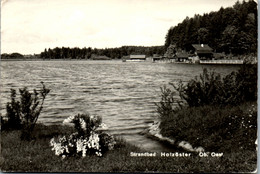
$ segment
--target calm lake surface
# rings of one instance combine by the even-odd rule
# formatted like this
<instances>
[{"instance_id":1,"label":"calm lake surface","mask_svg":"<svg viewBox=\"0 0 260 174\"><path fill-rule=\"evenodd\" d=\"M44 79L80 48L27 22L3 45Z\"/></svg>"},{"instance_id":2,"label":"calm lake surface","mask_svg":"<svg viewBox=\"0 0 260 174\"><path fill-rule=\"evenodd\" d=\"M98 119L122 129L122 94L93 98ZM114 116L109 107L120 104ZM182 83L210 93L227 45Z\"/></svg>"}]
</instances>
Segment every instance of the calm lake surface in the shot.
<instances>
[{"instance_id":1,"label":"calm lake surface","mask_svg":"<svg viewBox=\"0 0 260 174\"><path fill-rule=\"evenodd\" d=\"M52 89L45 101L43 110L38 121L47 124L62 124L62 121L69 116L79 113L86 113L102 116L104 123L108 126L111 133L122 136L129 142L148 150L160 151L161 150L170 150L162 144L139 134L157 119L156 107L154 103L160 101L160 87L179 80L187 81L201 73L204 67L215 70L215 71L224 75L240 68L239 66L209 65L176 64L168 63L136 62L108 61L1 61L1 114L5 116L5 105L10 99L10 88L18 89L24 87L28 87L28 89L41 88L41 80L45 83L46 87Z\"/></svg>"}]
</instances>

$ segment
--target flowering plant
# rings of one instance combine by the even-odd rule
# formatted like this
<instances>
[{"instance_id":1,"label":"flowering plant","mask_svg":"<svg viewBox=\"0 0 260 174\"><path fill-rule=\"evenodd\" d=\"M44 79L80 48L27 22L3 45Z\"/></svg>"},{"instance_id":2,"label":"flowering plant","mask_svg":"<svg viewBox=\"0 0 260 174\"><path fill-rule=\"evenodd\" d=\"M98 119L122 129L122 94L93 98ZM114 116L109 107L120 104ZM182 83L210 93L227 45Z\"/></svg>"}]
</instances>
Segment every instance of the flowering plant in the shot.
<instances>
[{"instance_id":1,"label":"flowering plant","mask_svg":"<svg viewBox=\"0 0 260 174\"><path fill-rule=\"evenodd\" d=\"M73 123L75 128L78 131L68 136L64 136L56 138L52 138L50 141L50 145L52 146L52 150L55 151L55 155L61 156L64 158L67 156L79 155L85 157L87 154L92 155L102 156L106 151L113 149L116 142L112 136L102 131L103 130L107 129L106 125L102 123L101 117L97 116L90 116L86 114L80 114L73 116L71 116L64 120L63 123Z\"/></svg>"}]
</instances>

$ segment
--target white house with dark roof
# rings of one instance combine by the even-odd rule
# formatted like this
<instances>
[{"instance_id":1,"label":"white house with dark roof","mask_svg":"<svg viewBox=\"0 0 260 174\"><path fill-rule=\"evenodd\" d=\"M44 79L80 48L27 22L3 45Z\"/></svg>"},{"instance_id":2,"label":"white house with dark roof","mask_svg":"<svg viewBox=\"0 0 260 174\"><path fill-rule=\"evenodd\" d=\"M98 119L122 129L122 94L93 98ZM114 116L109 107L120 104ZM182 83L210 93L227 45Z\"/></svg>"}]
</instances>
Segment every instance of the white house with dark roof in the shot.
<instances>
[{"instance_id":1,"label":"white house with dark roof","mask_svg":"<svg viewBox=\"0 0 260 174\"><path fill-rule=\"evenodd\" d=\"M201 59L211 59L213 56L213 49L206 44L192 44L192 45L195 50L195 54Z\"/></svg>"}]
</instances>

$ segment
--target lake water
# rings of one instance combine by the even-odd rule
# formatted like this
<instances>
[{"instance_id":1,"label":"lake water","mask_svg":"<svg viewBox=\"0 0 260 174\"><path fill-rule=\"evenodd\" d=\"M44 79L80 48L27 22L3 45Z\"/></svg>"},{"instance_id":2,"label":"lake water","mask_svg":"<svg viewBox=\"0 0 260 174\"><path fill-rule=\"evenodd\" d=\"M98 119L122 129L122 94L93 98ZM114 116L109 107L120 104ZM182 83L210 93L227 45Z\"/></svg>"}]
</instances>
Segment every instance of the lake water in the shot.
<instances>
[{"instance_id":1,"label":"lake water","mask_svg":"<svg viewBox=\"0 0 260 174\"><path fill-rule=\"evenodd\" d=\"M179 80L187 81L201 73L204 67L212 69L224 75L238 69L240 66L206 65L182 64L141 62L103 61L1 61L1 114L5 116L5 105L10 99L10 88L18 89L27 86L29 90L42 87L40 83L42 80L48 88L52 89L45 101L43 110L38 121L47 124L62 124L62 121L69 116L79 113L86 113L102 116L104 123L108 126L111 133L122 136L129 142L139 146L147 150L158 151L171 149L156 141L148 138L140 134L151 123L157 119L156 107L154 103L160 101L160 87Z\"/></svg>"}]
</instances>

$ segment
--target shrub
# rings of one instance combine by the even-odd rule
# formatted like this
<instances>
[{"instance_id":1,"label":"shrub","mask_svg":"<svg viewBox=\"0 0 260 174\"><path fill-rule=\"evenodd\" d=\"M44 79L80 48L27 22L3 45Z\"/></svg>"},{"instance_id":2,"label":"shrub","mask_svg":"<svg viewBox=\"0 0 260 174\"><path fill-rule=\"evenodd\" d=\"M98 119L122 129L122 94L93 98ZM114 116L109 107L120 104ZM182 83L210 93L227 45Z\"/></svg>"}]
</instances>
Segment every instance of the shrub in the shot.
<instances>
[{"instance_id":1,"label":"shrub","mask_svg":"<svg viewBox=\"0 0 260 174\"><path fill-rule=\"evenodd\" d=\"M241 98L241 101L256 101L257 99L257 64L246 64L241 67L236 75L236 85L238 90L238 94Z\"/></svg>"},{"instance_id":2,"label":"shrub","mask_svg":"<svg viewBox=\"0 0 260 174\"><path fill-rule=\"evenodd\" d=\"M170 89L165 86L164 86L162 87L161 88L161 99L159 103L155 103L155 104L157 107L157 112L161 118L165 116L166 116L170 115L173 111L174 113L174 106L175 108L174 104L175 102L174 98L175 92L174 92Z\"/></svg>"},{"instance_id":3,"label":"shrub","mask_svg":"<svg viewBox=\"0 0 260 174\"><path fill-rule=\"evenodd\" d=\"M201 74L199 78L195 77L195 79L190 80L187 85L185 87L181 97L186 100L190 107L191 106L202 106L208 104L215 104L220 102L222 97L221 93L222 93L223 88L220 75L219 75L214 72L210 72L209 73L207 69L204 69L202 74Z\"/></svg>"},{"instance_id":4,"label":"shrub","mask_svg":"<svg viewBox=\"0 0 260 174\"><path fill-rule=\"evenodd\" d=\"M6 116L7 118L7 122L5 126L8 129L22 129L21 139L31 139L31 135L33 131L34 127L43 108L43 104L46 97L50 91L51 90L46 88L43 82L41 82L42 86L42 89L38 92L35 88L33 92L34 93L29 92L27 88L19 89L20 95L20 101L16 101L16 91L13 89L11 89L11 102L8 102L6 106L6 110L7 112Z\"/></svg>"},{"instance_id":5,"label":"shrub","mask_svg":"<svg viewBox=\"0 0 260 174\"><path fill-rule=\"evenodd\" d=\"M102 122L102 118L98 116L90 116L87 114L80 114L66 118L63 123L73 123L75 128L79 135L79 136L83 136L88 137L90 136L91 132L95 131L101 124Z\"/></svg>"},{"instance_id":6,"label":"shrub","mask_svg":"<svg viewBox=\"0 0 260 174\"><path fill-rule=\"evenodd\" d=\"M205 148L206 151L225 152L237 151L244 150L255 150L255 145L254 143L257 137L257 108L255 104L250 103L246 103L239 106L228 106L224 107L214 106L188 107L164 118L161 122L160 127L162 135L168 137L175 139L177 141L187 141L195 147L201 146Z\"/></svg>"},{"instance_id":7,"label":"shrub","mask_svg":"<svg viewBox=\"0 0 260 174\"><path fill-rule=\"evenodd\" d=\"M185 100L190 107L196 106L213 105L218 105L222 106L229 105L236 105L248 101L256 101L257 97L257 65L245 64L240 69L238 72L233 72L229 74L223 78L218 74L214 72L210 72L206 69L204 69L202 74L194 79L190 80L185 86L181 81L178 87L173 85L175 89L179 91L180 97Z\"/></svg>"},{"instance_id":8,"label":"shrub","mask_svg":"<svg viewBox=\"0 0 260 174\"><path fill-rule=\"evenodd\" d=\"M6 117L8 118L6 127L10 128L11 129L17 129L21 128L21 121L20 106L20 102L18 101L16 101L16 91L13 89L11 89L11 102L8 102L6 106L6 110L7 112Z\"/></svg>"},{"instance_id":9,"label":"shrub","mask_svg":"<svg viewBox=\"0 0 260 174\"><path fill-rule=\"evenodd\" d=\"M223 78L214 72L204 69L202 74L198 77L196 77L185 84L180 81L177 85L171 84L179 93L180 98L185 102L179 104L180 107L174 107L174 103L179 103L174 97L174 91L164 86L161 90L161 100L157 105L157 110L161 122L159 127L163 136L169 137L180 141L185 140L196 146L202 146L211 151L218 150L223 150L254 149L255 147L254 142L256 138L257 116L257 111L256 107L246 104L257 100L257 65L246 65L248 64L242 66L240 70L229 74Z\"/></svg>"},{"instance_id":10,"label":"shrub","mask_svg":"<svg viewBox=\"0 0 260 174\"><path fill-rule=\"evenodd\" d=\"M100 122L102 121L101 117L95 116L90 116L87 114L79 114L77 115L68 117L63 123L73 123L76 130L76 132L72 134L63 136L56 138L52 138L50 142L53 151L55 151L55 155L60 156L64 158L68 156L80 156L84 157L88 154L89 155L94 155L101 156L107 151L113 149L116 142L113 137L107 133L103 132L101 129L106 126Z\"/></svg>"}]
</instances>

